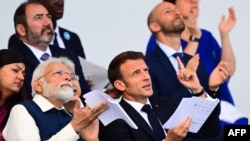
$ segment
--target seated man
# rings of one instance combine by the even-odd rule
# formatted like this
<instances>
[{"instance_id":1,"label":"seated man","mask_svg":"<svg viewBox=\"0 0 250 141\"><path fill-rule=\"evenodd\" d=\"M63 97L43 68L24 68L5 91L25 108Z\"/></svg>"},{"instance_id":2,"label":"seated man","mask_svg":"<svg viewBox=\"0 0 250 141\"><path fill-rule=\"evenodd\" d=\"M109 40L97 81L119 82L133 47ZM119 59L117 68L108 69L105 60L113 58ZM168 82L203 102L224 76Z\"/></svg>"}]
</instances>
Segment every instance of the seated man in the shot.
<instances>
[{"instance_id":1,"label":"seated man","mask_svg":"<svg viewBox=\"0 0 250 141\"><path fill-rule=\"evenodd\" d=\"M34 70L38 65L40 63L49 58L54 57L60 57L62 56L67 57L74 62L75 66L75 71L79 78L82 94L84 94L90 91L90 88L85 78L78 56L73 52L69 50L64 49L48 44L54 39L54 31L50 13L48 11L41 3L37 2L24 2L18 6L15 12L14 17L14 21L16 34L20 40L13 45L16 45L11 48L20 52L25 58L27 62L25 73L25 78L24 83L23 90L26 95L26 99L32 99L31 92L31 76Z\"/></svg>"},{"instance_id":2,"label":"seated man","mask_svg":"<svg viewBox=\"0 0 250 141\"><path fill-rule=\"evenodd\" d=\"M86 59L86 56L80 38L77 33L71 31L58 25L57 21L61 19L62 19L64 12L64 7L65 1L63 0L28 0L28 2L39 2L45 6L51 15L52 16L53 28L56 36L54 38L50 43L57 47L58 47L70 50L79 56L85 59ZM19 38L17 34L13 34L9 39L8 44L8 48L10 48L10 49L16 46L15 44L18 42Z\"/></svg>"},{"instance_id":3,"label":"seated man","mask_svg":"<svg viewBox=\"0 0 250 141\"><path fill-rule=\"evenodd\" d=\"M186 141L201 141L205 138L198 138L200 135L200 133L194 134L187 133L191 122L190 116L185 119L174 128L167 131L164 130L161 125L165 123L173 113L176 108L176 104L171 100L165 97L152 97L153 93L152 85L148 67L144 60L144 55L140 52L126 51L121 53L114 58L109 65L108 70L108 77L110 82L116 90L121 96L120 102L121 107L125 110L128 115L138 127L138 129L131 128L123 119L118 119L105 126L101 124L100 127L99 139L102 141L163 141L179 141L184 139ZM196 93L204 88L200 84L198 79L196 73L192 71L186 71L186 69L183 65L179 59L179 64L182 71L177 75L180 82L194 93ZM209 118L213 120L206 120L206 124L212 124L217 122L216 113L212 113ZM208 95L203 92L196 96L203 98L207 98ZM152 108L151 112L146 111L146 107L150 107ZM205 126L201 128L204 128L206 130L214 130L208 128ZM156 116L151 120L151 115ZM192 59L192 61L197 61L197 59ZM156 124L160 124L159 126L155 127Z\"/></svg>"},{"instance_id":4,"label":"seated man","mask_svg":"<svg viewBox=\"0 0 250 141\"><path fill-rule=\"evenodd\" d=\"M83 139L86 141L98 140L98 131L99 124L97 116L106 110L108 107L106 103L100 103L91 109L87 105L84 109L80 107L80 99L75 97L75 104L72 111L72 115L67 111L63 105L72 99L74 94L72 81L76 81L78 78L74 71L74 64L67 58L62 57L60 58L53 58L38 65L38 66L34 71L32 79L32 93L33 99L24 101L14 106L11 111L9 118L3 132L3 136L5 140L15 141L20 140L30 140L34 141L39 140L47 140L74 141Z\"/></svg>"}]
</instances>

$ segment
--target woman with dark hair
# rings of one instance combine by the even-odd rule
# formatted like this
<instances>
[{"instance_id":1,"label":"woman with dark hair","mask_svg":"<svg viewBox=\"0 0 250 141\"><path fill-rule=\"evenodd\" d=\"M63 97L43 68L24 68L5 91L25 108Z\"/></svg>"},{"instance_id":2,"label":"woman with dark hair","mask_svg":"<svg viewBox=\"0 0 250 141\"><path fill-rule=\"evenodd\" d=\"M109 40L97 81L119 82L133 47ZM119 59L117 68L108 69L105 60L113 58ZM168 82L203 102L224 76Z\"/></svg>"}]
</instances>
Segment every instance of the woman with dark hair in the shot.
<instances>
[{"instance_id":1,"label":"woman with dark hair","mask_svg":"<svg viewBox=\"0 0 250 141\"><path fill-rule=\"evenodd\" d=\"M2 136L2 131L6 123L10 110L13 106L14 105L23 100L21 93L21 89L23 85L24 78L25 72L25 60L22 55L18 52L13 50L6 49L2 49L1 51L0 49L0 141L4 141L4 139Z\"/></svg>"}]
</instances>

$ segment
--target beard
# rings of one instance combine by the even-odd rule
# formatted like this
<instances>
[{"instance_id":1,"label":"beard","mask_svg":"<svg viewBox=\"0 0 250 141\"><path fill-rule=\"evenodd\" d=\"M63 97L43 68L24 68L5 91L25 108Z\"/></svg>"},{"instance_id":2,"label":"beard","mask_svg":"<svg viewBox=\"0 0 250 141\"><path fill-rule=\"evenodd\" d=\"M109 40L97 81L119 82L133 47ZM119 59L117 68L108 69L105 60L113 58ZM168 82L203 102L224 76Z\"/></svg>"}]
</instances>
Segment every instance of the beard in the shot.
<instances>
[{"instance_id":1,"label":"beard","mask_svg":"<svg viewBox=\"0 0 250 141\"><path fill-rule=\"evenodd\" d=\"M43 28L40 33L38 32L33 32L28 26L26 29L27 36L27 40L32 44L36 44L42 46L48 46L51 41L52 41L54 34L53 29L49 26L47 26ZM49 30L49 32L44 32L47 30Z\"/></svg>"},{"instance_id":2,"label":"beard","mask_svg":"<svg viewBox=\"0 0 250 141\"><path fill-rule=\"evenodd\" d=\"M161 26L162 32L166 35L174 34L178 34L178 35L182 33L183 32L185 28L185 24L183 22L176 24L176 22L174 21L179 20L179 17L178 17L170 24L172 25L166 25L162 23L159 22L160 28Z\"/></svg>"},{"instance_id":3,"label":"beard","mask_svg":"<svg viewBox=\"0 0 250 141\"><path fill-rule=\"evenodd\" d=\"M65 103L69 102L72 98L74 94L73 89L73 87L71 83L67 82L63 82L59 84L56 86L53 85L46 82L44 82L43 85L43 95L48 98L54 98L59 99L63 101ZM72 87L67 86L63 86L65 85L69 85Z\"/></svg>"}]
</instances>

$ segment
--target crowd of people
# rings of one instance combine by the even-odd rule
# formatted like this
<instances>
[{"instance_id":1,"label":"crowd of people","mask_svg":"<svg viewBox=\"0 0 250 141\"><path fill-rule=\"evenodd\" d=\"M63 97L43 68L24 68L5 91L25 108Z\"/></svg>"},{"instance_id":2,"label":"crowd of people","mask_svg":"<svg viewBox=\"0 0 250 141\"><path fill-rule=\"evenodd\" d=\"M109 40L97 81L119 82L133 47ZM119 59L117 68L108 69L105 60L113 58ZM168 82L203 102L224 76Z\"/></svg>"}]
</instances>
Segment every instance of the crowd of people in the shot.
<instances>
[{"instance_id":1,"label":"crowd of people","mask_svg":"<svg viewBox=\"0 0 250 141\"><path fill-rule=\"evenodd\" d=\"M164 0L153 7L148 15L147 22L148 27L152 34L146 53L135 51L122 51L110 61L107 72L109 81L113 88L104 91L110 96L115 99L138 128L134 130L124 119L117 119L105 126L98 117L110 108L106 101L101 102L92 107L87 104L82 96L91 91L92 81L86 78L78 57L87 58L79 36L75 33L58 25L57 20L63 18L64 0L27 0L18 6L14 14L14 21L15 33L10 36L7 48L0 51L0 141L8 141L29 140L36 141L45 140L76 141L80 140L89 141L186 141L223 141L223 126L220 117L221 110L225 110L219 103L213 110L197 133L188 132L192 122L192 116L185 117L174 128L166 129L162 126L174 113L182 99L188 97L197 97L209 101L217 100L222 101L228 100L233 105L234 103L228 85L229 80L236 70L236 62L228 34L236 22L236 16L233 8L229 9L229 18L222 17L219 26L222 48L209 31L199 28L197 20L199 13L198 0ZM226 124L249 124L245 117L239 122Z\"/></svg>"}]
</instances>

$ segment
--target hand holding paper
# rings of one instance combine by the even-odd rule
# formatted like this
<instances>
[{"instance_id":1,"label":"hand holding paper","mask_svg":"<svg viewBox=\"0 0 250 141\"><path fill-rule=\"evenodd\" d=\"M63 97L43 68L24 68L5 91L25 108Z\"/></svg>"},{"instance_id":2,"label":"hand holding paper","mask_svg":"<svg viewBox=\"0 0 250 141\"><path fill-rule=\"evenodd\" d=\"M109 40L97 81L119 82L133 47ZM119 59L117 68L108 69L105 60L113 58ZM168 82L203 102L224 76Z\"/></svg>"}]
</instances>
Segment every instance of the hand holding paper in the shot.
<instances>
[{"instance_id":1,"label":"hand holding paper","mask_svg":"<svg viewBox=\"0 0 250 141\"><path fill-rule=\"evenodd\" d=\"M86 99L85 102L86 102L88 106L92 107L98 103L101 102L107 102L109 109L108 109L99 116L99 118L101 121L105 126L111 122L117 119L122 119L126 121L131 127L137 129L137 127L136 125L127 114L120 105L117 100L114 99L110 97L110 96L99 90L94 90L82 96Z\"/></svg>"},{"instance_id":2,"label":"hand holding paper","mask_svg":"<svg viewBox=\"0 0 250 141\"><path fill-rule=\"evenodd\" d=\"M174 127L183 120L188 117L191 117L192 119L191 126L190 124L189 132L196 133L198 132L201 127L207 119L214 109L219 102L218 98L214 100L201 98L197 97L192 97L190 98L183 98L181 102L174 113L170 118L163 126L166 129L171 129Z\"/></svg>"}]
</instances>

